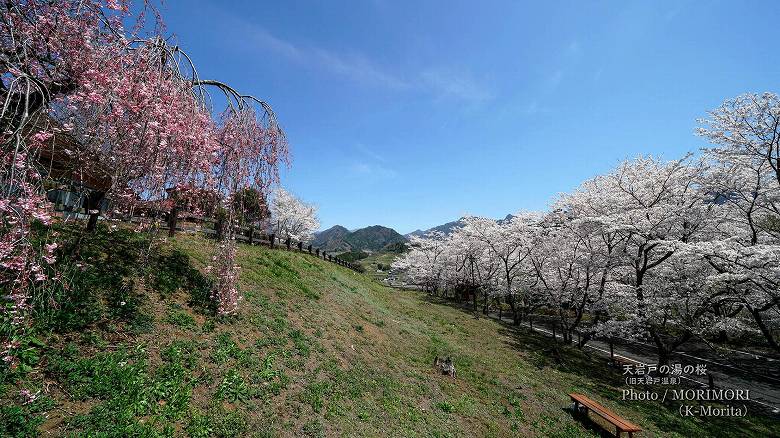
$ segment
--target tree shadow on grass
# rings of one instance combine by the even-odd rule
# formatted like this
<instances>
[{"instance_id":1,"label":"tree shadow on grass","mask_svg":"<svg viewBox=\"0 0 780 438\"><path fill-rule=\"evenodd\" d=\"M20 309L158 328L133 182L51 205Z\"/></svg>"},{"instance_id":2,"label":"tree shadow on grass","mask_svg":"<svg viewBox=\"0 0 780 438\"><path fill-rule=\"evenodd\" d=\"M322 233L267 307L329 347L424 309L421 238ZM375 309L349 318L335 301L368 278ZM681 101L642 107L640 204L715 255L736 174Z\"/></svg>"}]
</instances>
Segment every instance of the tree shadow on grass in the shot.
<instances>
[{"instance_id":1,"label":"tree shadow on grass","mask_svg":"<svg viewBox=\"0 0 780 438\"><path fill-rule=\"evenodd\" d=\"M185 290L189 296L188 304L199 313L210 315L215 314L216 308L214 301L209 297L213 286L213 280L203 274L192 264L188 255L182 251L174 248L164 254L160 254L155 261L155 269L151 275L153 288L163 296L171 296L179 290Z\"/></svg>"},{"instance_id":2,"label":"tree shadow on grass","mask_svg":"<svg viewBox=\"0 0 780 438\"><path fill-rule=\"evenodd\" d=\"M570 390L584 393L590 397L616 401L621 405L630 405L632 409L654 424L656 428L665 433L675 432L683 436L732 437L737 435L762 437L771 436L779 436L780 419L755 410L748 412L749 417L715 417L687 418L679 415L680 401L671 401L669 396L665 403L645 401L641 402L622 402L622 389L627 388L622 373L619 369L611 367L608 358L593 354L587 349L580 349L573 345L564 345L560 340L554 341L551 335L541 334L526 326L515 326L511 322L503 321L490 317L499 325L498 334L502 336L506 345L524 355L531 364L541 371L548 367L559 372L571 374L587 380L589 384L575 385ZM470 303L457 302L457 300L425 295L422 300L430 303L449 306L469 315L475 315ZM578 415L587 429L597 430L604 436L614 436L612 432L604 431L594 419L585 419ZM639 391L664 391L661 387L637 385L633 388ZM489 318L481 310L479 305L479 318ZM567 413L572 414L571 409L563 408ZM669 389L683 389L675 386Z\"/></svg>"},{"instance_id":3,"label":"tree shadow on grass","mask_svg":"<svg viewBox=\"0 0 780 438\"><path fill-rule=\"evenodd\" d=\"M546 367L588 379L590 385L575 385L571 390L584 393L590 397L597 396L604 400L615 401L619 407L628 405L665 434L674 432L684 436L733 437L737 433L741 436L754 436L758 437L777 436L778 419L755 411L748 417L714 417L691 418L680 416L679 409L682 404L701 404L696 401L685 402L672 400L669 396L664 402L642 401L623 401L622 389L634 388L637 392L649 391L661 394L666 389L684 389L688 386L661 386L645 385L627 386L621 370L610 366L610 361L606 358L591 354L587 349L580 349L573 345L565 345L524 326L517 327L503 322L498 332L505 337L507 345L532 357L532 361L540 370ZM714 404L704 401L703 405Z\"/></svg>"},{"instance_id":4,"label":"tree shadow on grass","mask_svg":"<svg viewBox=\"0 0 780 438\"><path fill-rule=\"evenodd\" d=\"M614 433L607 429L592 418L583 412L576 412L573 406L560 408L567 415L571 415L576 420L589 432L593 435L604 438L615 437Z\"/></svg>"},{"instance_id":5,"label":"tree shadow on grass","mask_svg":"<svg viewBox=\"0 0 780 438\"><path fill-rule=\"evenodd\" d=\"M149 235L122 228L112 229L102 223L92 232L85 231L80 224L57 224L50 229L58 235L54 241L58 244L56 265L51 268L50 276L59 275L62 281L55 281L34 291L32 302L35 321L39 328L60 333L79 331L96 324L109 324L115 322L126 322L132 327L150 327L153 320L151 316L143 312L143 304L150 296L139 286L144 285L166 299L180 289L189 293L189 304L200 313L213 314L215 309L210 296L212 281L196 269L184 252L153 243ZM43 240L50 230L42 228L39 232Z\"/></svg>"},{"instance_id":6,"label":"tree shadow on grass","mask_svg":"<svg viewBox=\"0 0 780 438\"><path fill-rule=\"evenodd\" d=\"M58 276L61 280L47 283L44 287L35 290L32 299L33 304L34 320L39 327L61 333L81 330L98 322L115 321L133 322L139 315L143 296L137 290L137 279L142 275L141 262L149 242L146 236L125 229L111 230L104 224L100 224L94 232L87 232L77 224L72 225L58 224L51 228L58 238L54 239L58 245L56 266L47 266L51 277ZM48 235L48 229L36 230L43 236Z\"/></svg>"}]
</instances>

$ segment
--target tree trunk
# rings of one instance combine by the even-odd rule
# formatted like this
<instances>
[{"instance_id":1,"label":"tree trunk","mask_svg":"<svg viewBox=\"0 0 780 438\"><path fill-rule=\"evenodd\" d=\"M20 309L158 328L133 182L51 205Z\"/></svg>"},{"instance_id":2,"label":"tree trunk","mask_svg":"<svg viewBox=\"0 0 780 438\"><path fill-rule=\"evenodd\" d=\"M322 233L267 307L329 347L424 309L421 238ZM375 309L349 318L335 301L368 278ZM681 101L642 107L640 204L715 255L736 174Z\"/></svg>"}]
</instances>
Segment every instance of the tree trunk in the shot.
<instances>
[{"instance_id":1,"label":"tree trunk","mask_svg":"<svg viewBox=\"0 0 780 438\"><path fill-rule=\"evenodd\" d=\"M770 329L766 325L764 321L760 311L756 309L749 308L748 309L753 316L755 321L770 347L776 351L780 351L780 346L774 337Z\"/></svg>"},{"instance_id":2,"label":"tree trunk","mask_svg":"<svg viewBox=\"0 0 780 438\"><path fill-rule=\"evenodd\" d=\"M222 238L224 230L224 221L222 217L218 216L216 221L215 224L215 228L216 236L217 240L222 240Z\"/></svg>"},{"instance_id":3,"label":"tree trunk","mask_svg":"<svg viewBox=\"0 0 780 438\"><path fill-rule=\"evenodd\" d=\"M572 340L572 333L562 325L561 328L562 337L563 343L567 345L571 344Z\"/></svg>"},{"instance_id":4,"label":"tree trunk","mask_svg":"<svg viewBox=\"0 0 780 438\"><path fill-rule=\"evenodd\" d=\"M89 219L87 225L86 230L91 232L95 230L97 225L100 209L100 205L105 195L105 193L101 191L90 191L86 197L84 202L85 206L85 209L89 215Z\"/></svg>"},{"instance_id":5,"label":"tree trunk","mask_svg":"<svg viewBox=\"0 0 780 438\"><path fill-rule=\"evenodd\" d=\"M655 344L657 350L658 364L659 370L661 365L668 365L669 363L670 349L660 336L655 330L651 330L650 334Z\"/></svg>"},{"instance_id":6,"label":"tree trunk","mask_svg":"<svg viewBox=\"0 0 780 438\"><path fill-rule=\"evenodd\" d=\"M174 237L177 224L178 209L177 205L171 208L169 213L168 224L169 229L168 234L169 237Z\"/></svg>"},{"instance_id":7,"label":"tree trunk","mask_svg":"<svg viewBox=\"0 0 780 438\"><path fill-rule=\"evenodd\" d=\"M510 300L509 301L512 312L513 321L513 325L517 326L520 325L522 319L520 316L515 300L514 296L510 296Z\"/></svg>"},{"instance_id":8,"label":"tree trunk","mask_svg":"<svg viewBox=\"0 0 780 438\"><path fill-rule=\"evenodd\" d=\"M661 365L668 365L669 363L669 352L665 349L667 348L659 348L658 351L658 367L660 368Z\"/></svg>"}]
</instances>

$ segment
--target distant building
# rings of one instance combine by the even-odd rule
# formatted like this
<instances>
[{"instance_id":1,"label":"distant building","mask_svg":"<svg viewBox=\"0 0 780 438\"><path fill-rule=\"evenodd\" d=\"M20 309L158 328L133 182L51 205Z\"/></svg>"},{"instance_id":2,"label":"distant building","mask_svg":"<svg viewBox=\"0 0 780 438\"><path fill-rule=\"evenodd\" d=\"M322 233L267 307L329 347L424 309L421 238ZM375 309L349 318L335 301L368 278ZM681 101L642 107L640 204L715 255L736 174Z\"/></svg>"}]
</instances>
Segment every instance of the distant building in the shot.
<instances>
[{"instance_id":1,"label":"distant building","mask_svg":"<svg viewBox=\"0 0 780 438\"><path fill-rule=\"evenodd\" d=\"M103 196L110 189L112 182L111 172L99 158L87 155L85 149L71 134L60 132L54 135L46 144L37 151L37 159L47 193L47 198L53 205L55 211L62 212L67 216L87 216L90 209L98 210L103 213L110 207L110 201ZM43 116L38 123L32 128L32 132L40 131L45 124L57 126L57 122Z\"/></svg>"}]
</instances>

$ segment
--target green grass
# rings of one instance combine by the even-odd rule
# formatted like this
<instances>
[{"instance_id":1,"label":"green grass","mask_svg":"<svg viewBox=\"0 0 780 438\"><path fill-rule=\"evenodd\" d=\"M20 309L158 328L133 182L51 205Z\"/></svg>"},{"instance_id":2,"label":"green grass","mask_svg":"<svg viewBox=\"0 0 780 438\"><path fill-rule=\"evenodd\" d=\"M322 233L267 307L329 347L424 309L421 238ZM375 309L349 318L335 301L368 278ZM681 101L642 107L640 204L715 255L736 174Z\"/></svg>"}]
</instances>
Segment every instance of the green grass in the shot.
<instances>
[{"instance_id":1,"label":"green grass","mask_svg":"<svg viewBox=\"0 0 780 438\"><path fill-rule=\"evenodd\" d=\"M303 254L257 247L239 247L243 299L238 317L216 318L208 298L210 280L200 272L210 258L211 241L185 234L143 251L150 243L134 233L101 230L100 234L81 241L80 269L70 294L56 294L59 308L36 307L40 322L24 337L27 368L4 374L0 391L0 436L182 436L205 437L271 436L597 436L596 429L582 424L565 409L569 406L568 392L581 391L646 429L643 436L682 437L713 436L773 436L776 419L754 415L745 418L700 420L680 418L674 405L620 401L621 376L579 350L552 346L548 339L483 318L478 320L444 302L432 300L422 293L388 289L367 276ZM457 380L438 374L431 365L435 356L451 356L457 368ZM21 404L19 390L41 391L33 403ZM110 255L104 248L116 248L124 257Z\"/></svg>"},{"instance_id":2,"label":"green grass","mask_svg":"<svg viewBox=\"0 0 780 438\"><path fill-rule=\"evenodd\" d=\"M389 268L395 260L401 254L394 252L375 252L367 257L360 259L359 262L364 268L367 275L377 280L383 280L388 276Z\"/></svg>"}]
</instances>

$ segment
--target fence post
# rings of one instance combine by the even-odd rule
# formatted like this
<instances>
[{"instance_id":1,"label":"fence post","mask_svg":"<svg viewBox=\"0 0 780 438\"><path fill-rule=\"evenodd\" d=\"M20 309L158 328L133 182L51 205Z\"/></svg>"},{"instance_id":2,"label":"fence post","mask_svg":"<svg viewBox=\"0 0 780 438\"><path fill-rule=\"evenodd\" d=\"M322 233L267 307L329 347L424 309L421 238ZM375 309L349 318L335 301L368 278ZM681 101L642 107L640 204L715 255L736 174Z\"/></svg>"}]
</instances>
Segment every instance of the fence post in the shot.
<instances>
[{"instance_id":1,"label":"fence post","mask_svg":"<svg viewBox=\"0 0 780 438\"><path fill-rule=\"evenodd\" d=\"M275 234L273 233L271 233L269 237L270 243L270 248L272 248L274 247L275 239Z\"/></svg>"},{"instance_id":2,"label":"fence post","mask_svg":"<svg viewBox=\"0 0 780 438\"><path fill-rule=\"evenodd\" d=\"M320 254L320 250L318 247L316 250L316 255L319 259Z\"/></svg>"},{"instance_id":3,"label":"fence post","mask_svg":"<svg viewBox=\"0 0 780 438\"><path fill-rule=\"evenodd\" d=\"M556 325L555 322L552 326L552 335L555 342L557 342L556 329Z\"/></svg>"},{"instance_id":4,"label":"fence post","mask_svg":"<svg viewBox=\"0 0 780 438\"><path fill-rule=\"evenodd\" d=\"M250 245L253 245L254 241L253 239L254 235L254 228L250 226L249 229L249 237L248 235Z\"/></svg>"},{"instance_id":5,"label":"fence post","mask_svg":"<svg viewBox=\"0 0 780 438\"><path fill-rule=\"evenodd\" d=\"M285 242L288 252L290 250L291 242L290 236L289 238L288 236Z\"/></svg>"},{"instance_id":6,"label":"fence post","mask_svg":"<svg viewBox=\"0 0 780 438\"><path fill-rule=\"evenodd\" d=\"M298 250L302 252L303 248L303 242L298 242Z\"/></svg>"},{"instance_id":7,"label":"fence post","mask_svg":"<svg viewBox=\"0 0 780 438\"><path fill-rule=\"evenodd\" d=\"M311 254L312 252L312 246L310 243L308 246L308 253Z\"/></svg>"}]
</instances>

